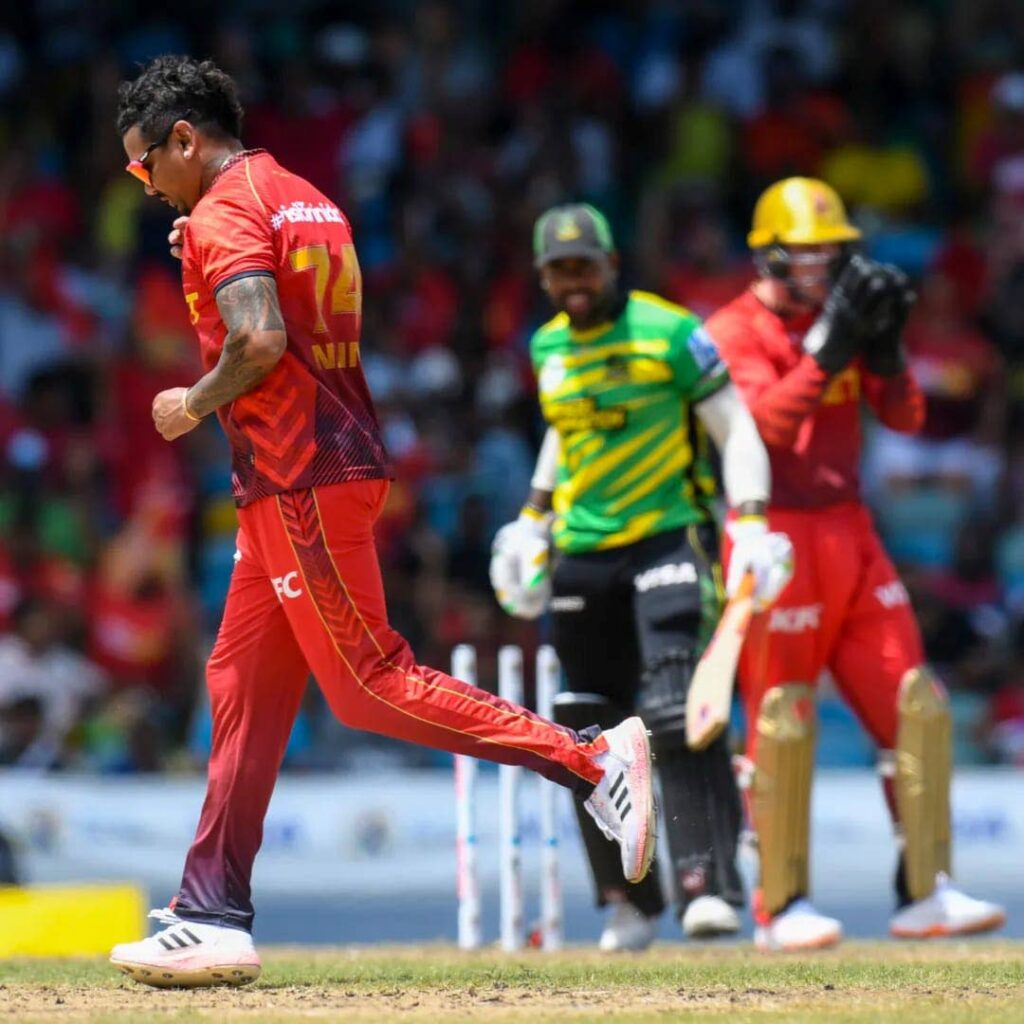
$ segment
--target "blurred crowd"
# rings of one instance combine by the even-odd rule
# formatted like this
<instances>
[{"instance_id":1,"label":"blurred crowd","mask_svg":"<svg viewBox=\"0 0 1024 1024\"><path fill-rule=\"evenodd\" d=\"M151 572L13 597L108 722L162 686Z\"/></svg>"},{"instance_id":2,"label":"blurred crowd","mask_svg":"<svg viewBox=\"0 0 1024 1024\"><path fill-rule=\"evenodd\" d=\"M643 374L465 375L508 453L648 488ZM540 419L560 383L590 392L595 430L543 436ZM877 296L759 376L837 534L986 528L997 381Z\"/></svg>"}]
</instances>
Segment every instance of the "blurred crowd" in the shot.
<instances>
[{"instance_id":1,"label":"blurred crowd","mask_svg":"<svg viewBox=\"0 0 1024 1024\"><path fill-rule=\"evenodd\" d=\"M170 215L128 176L114 124L117 82L159 52L211 56L237 79L247 111L244 137L339 201L352 220L364 272L364 365L398 477L378 532L392 619L425 661L445 665L454 642L477 644L483 684L493 683L496 648L511 641L532 651L545 627L511 621L497 609L486 577L491 536L525 497L541 430L527 352L529 334L548 314L533 277L529 234L536 214L559 200L590 200L610 215L625 259L627 280L707 314L740 292L752 276L743 237L757 193L772 180L795 173L823 176L842 193L874 256L903 266L920 285L906 340L914 369L930 400L926 428L917 439L872 430L865 463L865 490L913 595L932 659L952 690L959 763L1024 763L1024 61L1024 6L1017 0L527 0L506 4L449 0L382 0L372 6L225 0L213 8L184 2L169 17L127 4L32 0L0 15L0 765L142 773L203 763L210 739L201 676L232 568L234 518L224 440L212 422L171 446L152 430L149 401L158 390L197 378L197 351L166 240ZM331 720L312 686L286 758L294 768L345 767L360 742L361 756L425 764L432 754L352 735ZM821 757L833 764L869 763L870 751L847 715L827 696L822 712Z\"/></svg>"}]
</instances>

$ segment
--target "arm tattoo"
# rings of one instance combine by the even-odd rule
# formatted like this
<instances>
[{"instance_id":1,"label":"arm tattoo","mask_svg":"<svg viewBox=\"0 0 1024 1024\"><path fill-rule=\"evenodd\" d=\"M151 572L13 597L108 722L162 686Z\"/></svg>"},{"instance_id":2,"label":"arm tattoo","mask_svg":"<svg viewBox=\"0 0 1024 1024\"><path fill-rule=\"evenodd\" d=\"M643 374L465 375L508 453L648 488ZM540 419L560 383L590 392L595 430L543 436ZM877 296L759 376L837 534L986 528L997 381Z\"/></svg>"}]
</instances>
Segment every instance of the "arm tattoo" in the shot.
<instances>
[{"instance_id":1,"label":"arm tattoo","mask_svg":"<svg viewBox=\"0 0 1024 1024\"><path fill-rule=\"evenodd\" d=\"M275 279L268 275L251 275L229 283L216 292L216 301L227 331L218 364L189 390L187 398L188 409L195 416L202 417L254 388L270 373L283 353L285 345L285 327L279 305Z\"/></svg>"}]
</instances>

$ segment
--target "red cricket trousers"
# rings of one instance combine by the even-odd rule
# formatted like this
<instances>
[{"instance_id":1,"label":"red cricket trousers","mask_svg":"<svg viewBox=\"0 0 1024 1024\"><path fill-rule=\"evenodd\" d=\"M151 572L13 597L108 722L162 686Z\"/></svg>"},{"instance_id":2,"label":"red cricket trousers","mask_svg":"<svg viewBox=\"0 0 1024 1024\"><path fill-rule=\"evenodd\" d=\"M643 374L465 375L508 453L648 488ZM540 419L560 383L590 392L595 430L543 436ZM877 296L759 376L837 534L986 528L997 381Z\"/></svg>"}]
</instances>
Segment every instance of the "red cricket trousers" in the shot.
<instances>
[{"instance_id":1,"label":"red cricket trousers","mask_svg":"<svg viewBox=\"0 0 1024 1024\"><path fill-rule=\"evenodd\" d=\"M815 684L823 668L829 668L842 695L879 747L891 750L896 739L898 687L905 673L924 662L922 642L908 596L878 538L867 509L858 503L846 503L822 509L769 509L770 529L788 534L795 549L795 573L776 605L754 618L739 663L739 680L748 726L747 755L753 758L756 735L753 727L763 695L774 686L787 683Z\"/></svg>"},{"instance_id":2,"label":"red cricket trousers","mask_svg":"<svg viewBox=\"0 0 1024 1024\"><path fill-rule=\"evenodd\" d=\"M335 715L347 725L440 749L529 768L585 796L604 773L594 760L605 743L559 725L417 662L407 642L388 625L383 588L372 531L389 489L386 481L372 479L284 493L240 509L237 560L218 637L206 669L214 729L206 798L174 907L186 917L250 930L253 916L250 892L251 869L261 841L263 820L310 670Z\"/></svg>"}]
</instances>

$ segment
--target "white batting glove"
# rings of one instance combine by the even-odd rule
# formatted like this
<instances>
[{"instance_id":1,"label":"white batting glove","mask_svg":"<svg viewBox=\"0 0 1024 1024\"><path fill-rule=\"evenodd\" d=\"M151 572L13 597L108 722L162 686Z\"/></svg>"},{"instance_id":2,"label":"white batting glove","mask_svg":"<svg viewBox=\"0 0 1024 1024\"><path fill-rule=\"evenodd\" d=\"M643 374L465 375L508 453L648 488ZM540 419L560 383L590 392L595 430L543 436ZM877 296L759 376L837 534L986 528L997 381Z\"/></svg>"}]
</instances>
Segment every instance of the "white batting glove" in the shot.
<instances>
[{"instance_id":1,"label":"white batting glove","mask_svg":"<svg viewBox=\"0 0 1024 1024\"><path fill-rule=\"evenodd\" d=\"M726 528L733 545L729 563L726 585L727 596L732 597L739 589L742 580L748 572L754 576L753 605L755 611L760 612L771 606L791 579L794 571L794 553L792 543L785 533L769 532L766 519L759 516L747 516L729 522Z\"/></svg>"},{"instance_id":2,"label":"white batting glove","mask_svg":"<svg viewBox=\"0 0 1024 1024\"><path fill-rule=\"evenodd\" d=\"M550 544L549 531L553 513L541 514L525 509L516 521L501 527L494 538L489 569L490 580L499 604L510 615L524 619L535 619L546 609L551 593L551 584L549 562Z\"/></svg>"}]
</instances>

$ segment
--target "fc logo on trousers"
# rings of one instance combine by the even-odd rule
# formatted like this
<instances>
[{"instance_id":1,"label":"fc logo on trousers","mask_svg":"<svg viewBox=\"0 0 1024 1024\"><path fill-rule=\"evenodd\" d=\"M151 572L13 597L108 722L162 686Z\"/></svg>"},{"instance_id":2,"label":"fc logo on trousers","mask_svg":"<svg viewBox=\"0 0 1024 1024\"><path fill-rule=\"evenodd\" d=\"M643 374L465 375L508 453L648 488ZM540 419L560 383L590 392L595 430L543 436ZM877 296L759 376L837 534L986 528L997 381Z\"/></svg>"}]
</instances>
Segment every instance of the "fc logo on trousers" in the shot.
<instances>
[{"instance_id":1,"label":"fc logo on trousers","mask_svg":"<svg viewBox=\"0 0 1024 1024\"><path fill-rule=\"evenodd\" d=\"M284 598L293 599L301 596L302 591L296 584L298 577L298 571L292 571L281 577L272 578L271 582L279 601L283 604Z\"/></svg>"}]
</instances>

